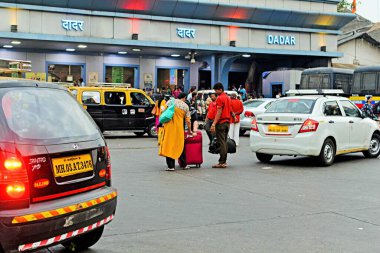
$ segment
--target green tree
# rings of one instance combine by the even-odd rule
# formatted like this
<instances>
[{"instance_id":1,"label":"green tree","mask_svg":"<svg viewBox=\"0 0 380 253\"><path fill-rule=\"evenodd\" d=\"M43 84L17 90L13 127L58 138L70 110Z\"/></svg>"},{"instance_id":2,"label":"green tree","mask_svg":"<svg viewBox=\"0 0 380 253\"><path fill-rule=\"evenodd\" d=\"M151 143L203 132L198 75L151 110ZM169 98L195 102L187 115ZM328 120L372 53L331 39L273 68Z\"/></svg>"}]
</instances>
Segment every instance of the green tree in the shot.
<instances>
[{"instance_id":1,"label":"green tree","mask_svg":"<svg viewBox=\"0 0 380 253\"><path fill-rule=\"evenodd\" d=\"M338 12L344 12L348 10L351 10L352 8L352 0L341 0L339 4L338 5ZM359 5L361 2L362 1L357 1L356 5Z\"/></svg>"},{"instance_id":2,"label":"green tree","mask_svg":"<svg viewBox=\"0 0 380 253\"><path fill-rule=\"evenodd\" d=\"M348 9L351 9L351 6L352 4L346 0L341 0L339 4L338 5L338 12L343 12Z\"/></svg>"}]
</instances>

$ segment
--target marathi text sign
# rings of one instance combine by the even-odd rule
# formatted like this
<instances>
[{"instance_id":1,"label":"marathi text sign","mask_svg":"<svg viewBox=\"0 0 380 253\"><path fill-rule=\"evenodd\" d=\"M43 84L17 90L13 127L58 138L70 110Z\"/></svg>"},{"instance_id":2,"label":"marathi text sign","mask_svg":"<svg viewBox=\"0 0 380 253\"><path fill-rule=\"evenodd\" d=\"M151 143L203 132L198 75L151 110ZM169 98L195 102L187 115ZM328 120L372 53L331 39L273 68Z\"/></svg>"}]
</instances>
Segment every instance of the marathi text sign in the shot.
<instances>
[{"instance_id":1,"label":"marathi text sign","mask_svg":"<svg viewBox=\"0 0 380 253\"><path fill-rule=\"evenodd\" d=\"M78 31L83 31L84 29L84 21L74 20L64 20L63 18L62 22L62 26L65 30L69 31L73 30Z\"/></svg>"},{"instance_id":2,"label":"marathi text sign","mask_svg":"<svg viewBox=\"0 0 380 253\"><path fill-rule=\"evenodd\" d=\"M196 29L186 28L177 28L177 35L181 38L191 38L189 39L195 38L196 31L194 30Z\"/></svg>"}]
</instances>

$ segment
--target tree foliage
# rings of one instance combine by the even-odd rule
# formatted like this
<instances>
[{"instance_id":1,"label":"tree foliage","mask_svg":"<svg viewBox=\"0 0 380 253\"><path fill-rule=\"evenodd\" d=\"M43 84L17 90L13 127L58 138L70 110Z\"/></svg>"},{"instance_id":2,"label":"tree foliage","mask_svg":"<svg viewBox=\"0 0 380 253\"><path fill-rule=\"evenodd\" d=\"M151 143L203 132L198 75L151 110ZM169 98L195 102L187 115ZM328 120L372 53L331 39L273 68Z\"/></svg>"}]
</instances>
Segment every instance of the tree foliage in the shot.
<instances>
[{"instance_id":1,"label":"tree foliage","mask_svg":"<svg viewBox=\"0 0 380 253\"><path fill-rule=\"evenodd\" d=\"M348 0L341 0L339 4L338 5L338 12L343 12L348 9L352 9L351 8L352 3L348 2Z\"/></svg>"}]
</instances>

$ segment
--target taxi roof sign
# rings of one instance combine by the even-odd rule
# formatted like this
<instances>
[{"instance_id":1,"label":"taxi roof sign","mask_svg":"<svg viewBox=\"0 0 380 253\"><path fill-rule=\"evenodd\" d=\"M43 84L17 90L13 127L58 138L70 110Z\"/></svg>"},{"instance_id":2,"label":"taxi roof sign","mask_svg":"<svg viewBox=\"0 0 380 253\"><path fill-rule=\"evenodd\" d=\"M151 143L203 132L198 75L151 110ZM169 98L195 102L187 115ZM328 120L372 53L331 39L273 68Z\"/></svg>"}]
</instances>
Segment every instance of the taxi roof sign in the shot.
<instances>
[{"instance_id":1,"label":"taxi roof sign","mask_svg":"<svg viewBox=\"0 0 380 253\"><path fill-rule=\"evenodd\" d=\"M335 95L337 96L345 94L343 90L341 89L298 89L296 90L290 90L285 93L288 95Z\"/></svg>"}]
</instances>

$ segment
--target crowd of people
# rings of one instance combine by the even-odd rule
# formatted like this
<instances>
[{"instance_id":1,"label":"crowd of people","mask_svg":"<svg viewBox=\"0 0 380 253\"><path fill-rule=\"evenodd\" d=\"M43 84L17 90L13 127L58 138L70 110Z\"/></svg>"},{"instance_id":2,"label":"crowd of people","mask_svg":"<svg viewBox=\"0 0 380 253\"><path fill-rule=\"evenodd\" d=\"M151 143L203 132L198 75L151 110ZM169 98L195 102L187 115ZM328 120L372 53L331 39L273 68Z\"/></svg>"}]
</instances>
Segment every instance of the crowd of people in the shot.
<instances>
[{"instance_id":1,"label":"crowd of people","mask_svg":"<svg viewBox=\"0 0 380 253\"><path fill-rule=\"evenodd\" d=\"M190 167L186 164L185 143L185 138L198 135L199 120L205 121L205 128L209 141L210 146L215 137L217 141L219 157L218 163L211 167L216 168L227 168L227 143L228 137L234 140L238 147L239 143L240 117L244 110L242 101L244 96L239 96L234 92L230 98L224 90L223 83L216 83L213 88L214 91L207 94L207 99L205 100L202 93L198 94L195 88L191 88L187 93L176 87L174 90L168 89L162 93L160 98L156 102L152 114L156 116L156 124L159 138L159 155L166 158L167 167L167 171L175 171L175 160L179 159L182 170ZM160 123L160 116L174 104L174 113L170 121L164 123ZM185 135L186 126L187 130Z\"/></svg>"}]
</instances>

